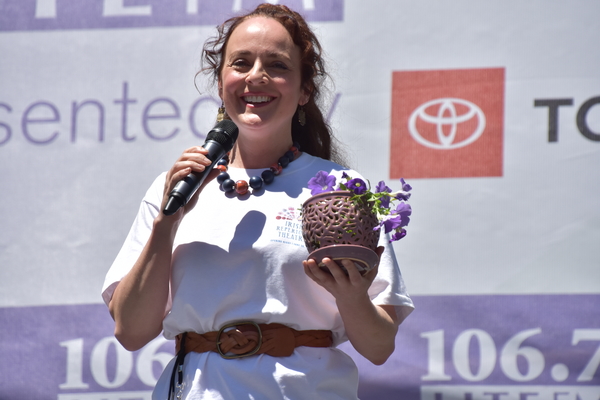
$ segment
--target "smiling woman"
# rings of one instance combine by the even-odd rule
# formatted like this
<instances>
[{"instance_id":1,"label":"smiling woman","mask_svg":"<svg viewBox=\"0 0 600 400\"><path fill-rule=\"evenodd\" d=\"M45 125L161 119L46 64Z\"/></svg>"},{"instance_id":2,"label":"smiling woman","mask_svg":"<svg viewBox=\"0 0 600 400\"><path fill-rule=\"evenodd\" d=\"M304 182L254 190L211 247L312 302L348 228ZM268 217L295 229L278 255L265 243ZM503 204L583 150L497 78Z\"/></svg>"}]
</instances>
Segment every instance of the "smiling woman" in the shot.
<instances>
[{"instance_id":1,"label":"smiling woman","mask_svg":"<svg viewBox=\"0 0 600 400\"><path fill-rule=\"evenodd\" d=\"M271 69L279 69L281 73L290 68L295 67L297 71L288 71L295 73L299 72L303 92L309 94L305 104L300 107L292 119L292 140L300 145L303 150L316 156L343 164L341 155L335 146L331 131L319 107L323 86L328 77L322 55L322 49L319 41L302 17L298 13L287 11L285 7L279 8L265 5L244 16L231 18L218 27L218 34L214 39L207 41L204 47L203 61L204 67L201 72L211 74L214 81L220 85L223 71L227 67L226 50L232 55L229 48L231 45L230 38L239 25L254 17L278 22L281 26L272 25L280 33L285 33L281 30L282 26L286 34L279 37L282 53L277 47L272 50L272 54L266 54L274 60ZM291 57L296 55L299 50L299 65L294 66L291 62ZM254 35L259 36L261 28L256 26L250 29ZM285 49L289 44L290 39L296 49Z\"/></svg>"},{"instance_id":2,"label":"smiling woman","mask_svg":"<svg viewBox=\"0 0 600 400\"><path fill-rule=\"evenodd\" d=\"M227 43L222 70L218 80L219 94L231 119L236 123L242 133L236 145L235 157L232 161L231 166L246 166L250 168L268 167L289 149L292 135L290 120L298 108L304 106L308 100L310 90L302 86L300 66L300 51L284 27L275 19L263 17L255 17L244 21L234 30ZM251 148L259 145L261 150Z\"/></svg>"},{"instance_id":3,"label":"smiling woman","mask_svg":"<svg viewBox=\"0 0 600 400\"><path fill-rule=\"evenodd\" d=\"M159 177L147 193L128 237L107 275L102 294L115 321L115 336L129 350L138 350L163 331L167 339L176 339L177 355L158 381L153 398L216 399L260 398L271 399L357 399L358 375L354 361L334 347L348 339L359 353L375 364L383 364L394 350L397 327L413 309L388 240L382 234L375 255L379 265L363 275L345 253L340 258L341 265L326 257L322 259L325 271L309 255L301 236L296 234L300 219L296 210L311 194L306 182L319 171L338 176L362 176L330 160L336 155L329 128L317 103L320 82L325 75L319 43L302 17L285 6L263 4L249 14L231 19L220 26L217 38L205 44L205 70L213 75L223 104L218 114L233 121L240 131L235 145L185 206L169 217L161 213L173 187L192 172L201 173L216 160L209 160L207 150L201 147L188 148L167 172Z\"/></svg>"}]
</instances>

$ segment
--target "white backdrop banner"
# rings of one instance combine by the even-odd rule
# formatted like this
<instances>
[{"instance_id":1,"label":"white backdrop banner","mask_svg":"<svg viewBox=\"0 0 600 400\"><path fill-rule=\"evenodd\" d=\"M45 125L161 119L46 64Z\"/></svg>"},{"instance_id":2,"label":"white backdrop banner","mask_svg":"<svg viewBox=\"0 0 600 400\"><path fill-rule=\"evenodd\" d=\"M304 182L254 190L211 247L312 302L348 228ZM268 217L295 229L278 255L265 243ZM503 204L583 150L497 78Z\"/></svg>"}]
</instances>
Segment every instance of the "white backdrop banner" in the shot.
<instances>
[{"instance_id":1,"label":"white backdrop banner","mask_svg":"<svg viewBox=\"0 0 600 400\"><path fill-rule=\"evenodd\" d=\"M384 179L395 190L402 176L413 186L413 214L406 238L393 244L416 309L399 330L395 355L382 367L373 367L346 343L342 346L356 361L361 372L361 399L454 400L600 400L600 140L600 2L587 0L527 1L393 1L296 0L282 2L304 14L323 42L332 78L324 108L350 164L374 183ZM201 144L214 121L219 103L214 89L201 77L195 80L203 43L226 17L257 6L256 0L0 0L0 360L0 399L128 400L147 399L159 374L173 354L174 343L158 338L138 352L128 353L113 339L113 323L99 295L103 280L126 235L146 189L188 146Z\"/></svg>"}]
</instances>

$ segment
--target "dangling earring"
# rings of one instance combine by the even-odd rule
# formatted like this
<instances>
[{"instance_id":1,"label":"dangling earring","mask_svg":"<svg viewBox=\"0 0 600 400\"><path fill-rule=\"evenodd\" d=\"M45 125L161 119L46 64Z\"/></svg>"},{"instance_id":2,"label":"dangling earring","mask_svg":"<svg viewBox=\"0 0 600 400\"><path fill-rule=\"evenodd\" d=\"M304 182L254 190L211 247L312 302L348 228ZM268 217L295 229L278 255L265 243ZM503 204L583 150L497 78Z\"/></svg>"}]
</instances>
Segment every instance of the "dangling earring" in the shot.
<instances>
[{"instance_id":1,"label":"dangling earring","mask_svg":"<svg viewBox=\"0 0 600 400\"><path fill-rule=\"evenodd\" d=\"M303 108L303 106L299 106L298 111L298 122L299 122L301 126L305 126L306 122L306 114Z\"/></svg>"},{"instance_id":2,"label":"dangling earring","mask_svg":"<svg viewBox=\"0 0 600 400\"><path fill-rule=\"evenodd\" d=\"M228 116L225 109L223 102L222 102L220 107L218 108L218 112L216 120L217 120L217 123L223 121L224 119L228 119Z\"/></svg>"}]
</instances>

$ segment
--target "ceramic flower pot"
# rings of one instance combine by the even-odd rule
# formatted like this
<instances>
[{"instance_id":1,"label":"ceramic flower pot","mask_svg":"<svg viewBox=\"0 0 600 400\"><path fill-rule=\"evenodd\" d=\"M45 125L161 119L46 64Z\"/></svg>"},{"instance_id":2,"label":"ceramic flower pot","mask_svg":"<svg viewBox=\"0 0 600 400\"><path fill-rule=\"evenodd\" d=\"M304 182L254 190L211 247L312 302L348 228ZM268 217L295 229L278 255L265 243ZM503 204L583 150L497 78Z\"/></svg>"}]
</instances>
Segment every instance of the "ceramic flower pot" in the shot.
<instances>
[{"instance_id":1,"label":"ceramic flower pot","mask_svg":"<svg viewBox=\"0 0 600 400\"><path fill-rule=\"evenodd\" d=\"M326 257L331 258L341 266L340 259L351 259L362 274L373 268L378 264L379 258L375 250L377 249L380 232L372 229L378 225L378 219L364 202L351 200L353 193L349 191L330 191L315 195L305 201L302 207L302 226L304 242L310 253L309 258L317 261L321 267L326 268L320 261Z\"/></svg>"}]
</instances>

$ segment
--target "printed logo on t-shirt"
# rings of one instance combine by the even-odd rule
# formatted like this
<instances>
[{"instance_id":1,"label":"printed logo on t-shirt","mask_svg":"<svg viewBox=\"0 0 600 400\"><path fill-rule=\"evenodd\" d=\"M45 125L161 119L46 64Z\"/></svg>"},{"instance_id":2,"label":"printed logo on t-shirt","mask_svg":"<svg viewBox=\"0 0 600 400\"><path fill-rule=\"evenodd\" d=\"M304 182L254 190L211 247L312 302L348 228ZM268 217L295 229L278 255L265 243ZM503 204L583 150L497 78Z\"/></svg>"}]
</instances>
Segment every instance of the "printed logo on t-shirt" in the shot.
<instances>
[{"instance_id":1,"label":"printed logo on t-shirt","mask_svg":"<svg viewBox=\"0 0 600 400\"><path fill-rule=\"evenodd\" d=\"M297 246L305 246L302 234L302 227L300 211L299 209L292 207L288 207L279 211L275 217L277 221L275 235L271 240L282 243L291 244Z\"/></svg>"}]
</instances>

